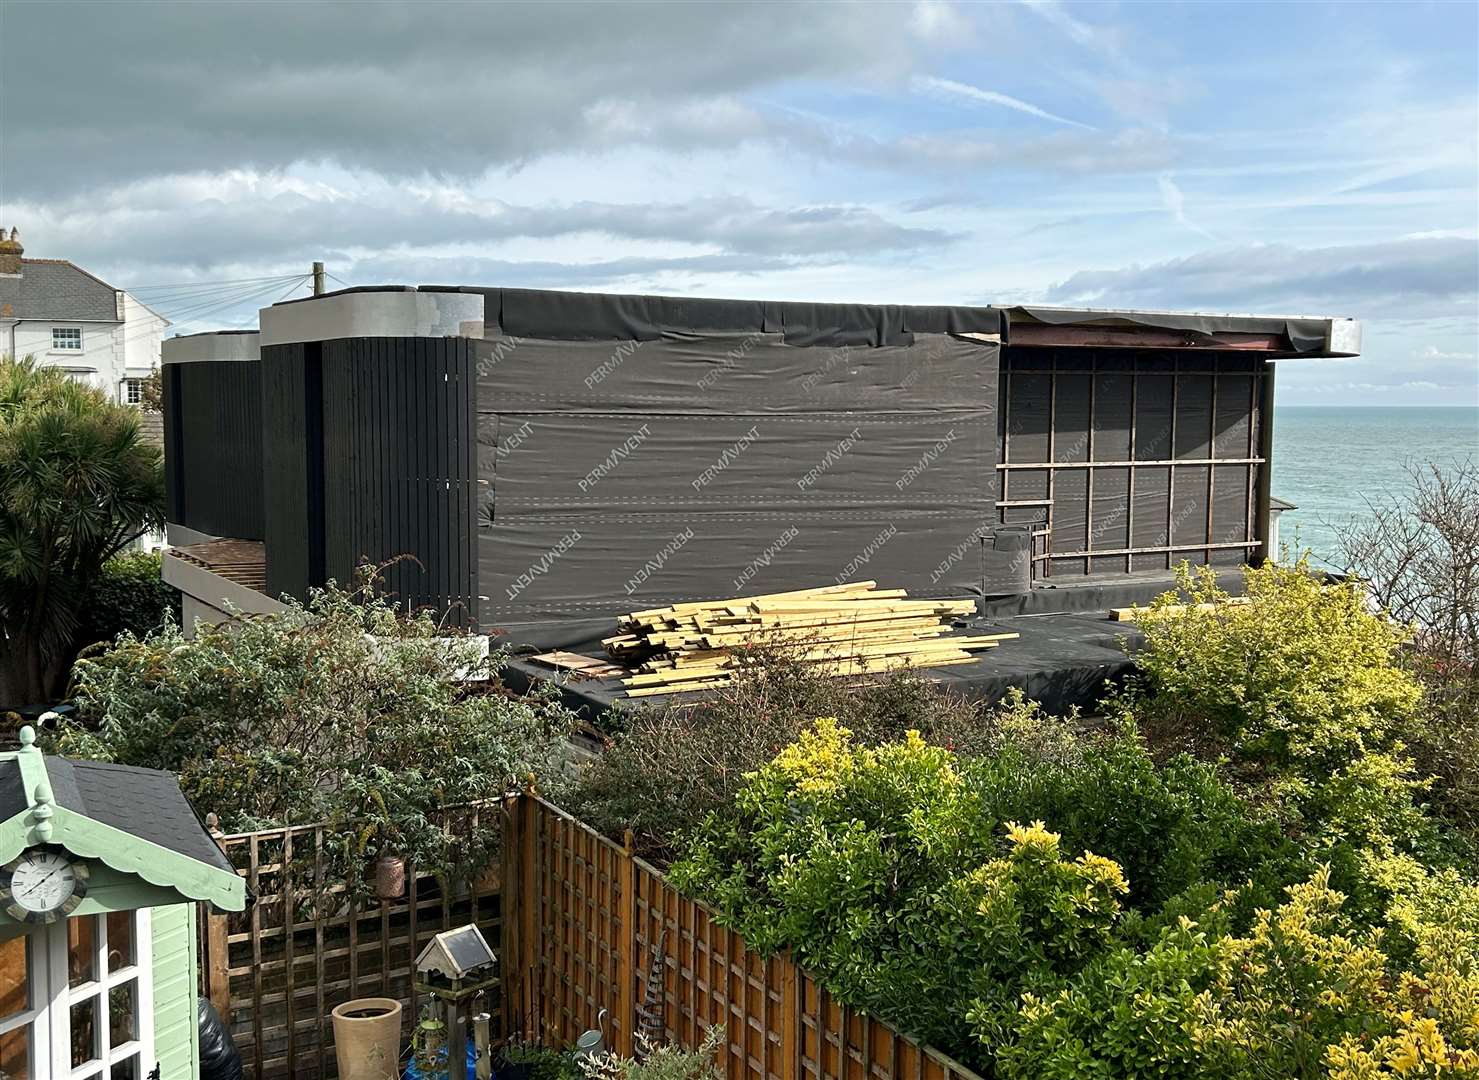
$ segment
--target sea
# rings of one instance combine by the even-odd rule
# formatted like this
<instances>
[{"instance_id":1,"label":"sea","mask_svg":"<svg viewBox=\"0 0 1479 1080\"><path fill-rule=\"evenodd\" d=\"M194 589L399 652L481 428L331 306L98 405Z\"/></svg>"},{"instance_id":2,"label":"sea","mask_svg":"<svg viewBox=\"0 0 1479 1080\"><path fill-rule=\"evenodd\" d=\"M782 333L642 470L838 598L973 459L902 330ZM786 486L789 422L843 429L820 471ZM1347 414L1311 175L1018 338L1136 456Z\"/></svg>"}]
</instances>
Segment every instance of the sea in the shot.
<instances>
[{"instance_id":1,"label":"sea","mask_svg":"<svg viewBox=\"0 0 1479 1080\"><path fill-rule=\"evenodd\" d=\"M1378 501L1400 495L1410 487L1403 463L1451 463L1458 460L1479 460L1479 407L1365 407L1275 406L1272 495L1298 506L1279 518L1280 544L1309 550L1318 562L1338 569L1343 565L1337 536L1343 525L1366 514L1368 498Z\"/></svg>"}]
</instances>

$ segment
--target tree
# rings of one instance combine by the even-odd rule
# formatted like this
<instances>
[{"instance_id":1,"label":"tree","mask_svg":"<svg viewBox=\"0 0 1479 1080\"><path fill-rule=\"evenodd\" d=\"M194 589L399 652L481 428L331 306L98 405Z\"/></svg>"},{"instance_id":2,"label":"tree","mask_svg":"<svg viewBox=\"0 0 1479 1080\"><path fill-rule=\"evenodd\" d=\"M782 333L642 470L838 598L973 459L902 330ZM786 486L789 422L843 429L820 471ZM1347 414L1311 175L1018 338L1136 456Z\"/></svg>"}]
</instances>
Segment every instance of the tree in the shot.
<instances>
[{"instance_id":1,"label":"tree","mask_svg":"<svg viewBox=\"0 0 1479 1080\"><path fill-rule=\"evenodd\" d=\"M1367 500L1367 515L1342 530L1340 541L1348 571L1363 579L1374 600L1396 620L1416 627L1420 648L1435 659L1471 665L1479 661L1479 466L1471 459L1448 466L1410 463L1405 467L1412 485L1404 496Z\"/></svg>"},{"instance_id":2,"label":"tree","mask_svg":"<svg viewBox=\"0 0 1479 1080\"><path fill-rule=\"evenodd\" d=\"M86 601L104 563L164 517L164 485L160 450L142 438L136 410L109 402L101 392L72 381L61 370L39 367L31 357L18 361L5 356L0 359L0 636L0 701L15 705L48 701L61 695L74 656Z\"/></svg>"},{"instance_id":3,"label":"tree","mask_svg":"<svg viewBox=\"0 0 1479 1080\"><path fill-rule=\"evenodd\" d=\"M1412 627L1414 641L1405 658L1425 689L1421 730L1408 736L1409 749L1422 773L1436 778L1431 797L1439 810L1472 833L1479 834L1479 466L1470 458L1447 466L1408 464L1411 487L1404 496L1368 501L1368 515L1342 530L1341 543L1348 569L1363 581L1373 600L1395 619Z\"/></svg>"}]
</instances>

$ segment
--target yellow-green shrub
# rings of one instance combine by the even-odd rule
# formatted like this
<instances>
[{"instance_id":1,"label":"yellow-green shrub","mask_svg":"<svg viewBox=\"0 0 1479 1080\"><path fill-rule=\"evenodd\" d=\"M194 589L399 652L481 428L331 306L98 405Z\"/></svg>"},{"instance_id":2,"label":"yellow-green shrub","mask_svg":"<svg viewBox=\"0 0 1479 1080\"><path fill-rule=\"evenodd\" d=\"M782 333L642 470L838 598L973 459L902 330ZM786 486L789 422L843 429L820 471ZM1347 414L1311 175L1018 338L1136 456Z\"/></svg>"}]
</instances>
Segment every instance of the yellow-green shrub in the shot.
<instances>
[{"instance_id":1,"label":"yellow-green shrub","mask_svg":"<svg viewBox=\"0 0 1479 1080\"><path fill-rule=\"evenodd\" d=\"M1317 777L1371 750L1389 749L1411 722L1422 694L1418 684L1395 660L1404 632L1370 611L1357 584L1327 584L1302 561L1290 567L1272 562L1246 572L1246 602L1230 604L1211 567L1178 570L1178 591L1159 596L1140 625L1147 641L1136 657L1151 699L1140 703L1139 715L1173 739L1214 738L1213 747L1269 769ZM1193 605L1214 604L1212 608L1171 611L1185 596Z\"/></svg>"}]
</instances>

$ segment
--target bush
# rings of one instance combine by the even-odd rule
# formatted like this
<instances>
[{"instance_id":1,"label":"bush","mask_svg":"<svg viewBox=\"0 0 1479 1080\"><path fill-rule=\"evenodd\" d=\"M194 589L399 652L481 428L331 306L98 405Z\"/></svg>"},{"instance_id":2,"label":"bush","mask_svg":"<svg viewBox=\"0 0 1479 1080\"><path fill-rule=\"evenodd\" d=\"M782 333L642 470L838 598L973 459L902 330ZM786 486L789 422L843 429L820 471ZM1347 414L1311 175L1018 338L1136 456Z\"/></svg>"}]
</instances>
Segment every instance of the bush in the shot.
<instances>
[{"instance_id":1,"label":"bush","mask_svg":"<svg viewBox=\"0 0 1479 1080\"><path fill-rule=\"evenodd\" d=\"M1136 656L1143 695L1134 705L1134 713L1153 740L1213 757L1225 753L1256 775L1297 775L1318 780L1367 752L1392 749L1412 727L1422 695L1417 682L1396 662L1403 631L1370 612L1355 584L1329 584L1314 576L1302 560L1293 567L1272 563L1246 570L1247 603L1229 604L1211 567L1178 570L1179 588L1196 604L1215 604L1211 610L1187 609L1171 615L1167 609L1180 602L1175 591L1158 598L1141 624L1146 641Z\"/></svg>"},{"instance_id":2,"label":"bush","mask_svg":"<svg viewBox=\"0 0 1479 1080\"><path fill-rule=\"evenodd\" d=\"M570 725L570 716L547 701L515 699L492 684L465 681L467 676L491 676L497 663L481 660L474 640L443 636L429 616L401 619L389 603L371 597L368 586L353 592L331 587L278 614L238 618L214 627L201 627L190 641L172 624L140 639L125 633L113 647L77 663L76 676L77 719L65 722L53 739L59 753L172 770L197 810L217 812L228 831L327 821L337 824L335 853L354 881L357 862L377 854L403 854L431 872L464 874L485 863L499 830L452 838L439 820L442 807L499 797L530 775L550 769Z\"/></svg>"},{"instance_id":3,"label":"bush","mask_svg":"<svg viewBox=\"0 0 1479 1080\"><path fill-rule=\"evenodd\" d=\"M941 690L916 673L904 671L862 680L843 680L822 675L781 648L756 651L735 681L699 705L639 710L623 717L600 757L584 769L575 782L556 794L567 808L604 833L619 838L627 828L634 830L636 849L645 857L666 863L678 842L710 813L729 806L748 775L794 741L818 716L845 715L860 740L870 743L895 739L911 728L921 729L936 741L964 745L981 738L988 727L979 708Z\"/></svg>"},{"instance_id":4,"label":"bush","mask_svg":"<svg viewBox=\"0 0 1479 1080\"><path fill-rule=\"evenodd\" d=\"M144 637L170 622L181 623L181 599L179 591L161 579L161 555L157 552L133 552L116 556L104 564L87 603L86 620L79 642L84 647L99 643L110 643L125 631L136 637Z\"/></svg>"},{"instance_id":5,"label":"bush","mask_svg":"<svg viewBox=\"0 0 1479 1080\"><path fill-rule=\"evenodd\" d=\"M911 733L901 742L858 747L837 720L823 719L746 779L729 810L711 813L668 874L674 885L713 904L719 919L761 952L785 948L841 999L875 1013L911 1034L1000 1077L1184 1077L1237 1080L1266 1076L1366 1076L1365 1054L1381 1069L1441 1046L1445 1068L1470 1062L1479 1022L1479 886L1452 870L1432 870L1408 851L1406 815L1419 813L1388 758L1368 754L1319 791L1351 793L1305 823L1322 827L1318 837L1283 836L1280 822L1249 807L1205 764L1183 757L1158 770L1130 731L1072 740L1072 752L1034 753L1007 737L997 750L965 758ZM1309 859L1320 849L1337 853L1365 893L1353 905ZM1032 711L1019 701L1016 721Z\"/></svg>"},{"instance_id":6,"label":"bush","mask_svg":"<svg viewBox=\"0 0 1479 1080\"><path fill-rule=\"evenodd\" d=\"M720 918L762 952L787 947L844 999L872 1008L919 1036L957 1050L966 1042L963 1026L970 1002L984 996L1004 1010L1025 990L1042 990L1102 949L1107 918L1118 924L1124 902L1155 915L1161 902L1211 879L1238 884L1251 874L1266 874L1283 842L1271 823L1254 820L1210 767L1185 759L1159 772L1131 734L1073 740L1071 754L1057 737L1043 755L1041 740L1015 741L996 729L1001 748L971 759L928 744L915 732L899 743L858 747L836 720L822 720L745 781L730 809L710 814L669 874L676 885L716 904ZM1062 821L1062 834L1011 822ZM1018 724L1032 708L1017 701L1007 711ZM1124 878L1123 863L1139 867L1144 879Z\"/></svg>"},{"instance_id":7,"label":"bush","mask_svg":"<svg viewBox=\"0 0 1479 1080\"><path fill-rule=\"evenodd\" d=\"M1342 894L1332 889L1324 871L1293 887L1280 907L1260 910L1250 931L1244 936L1211 936L1186 919L1168 929L1144 953L1122 947L1108 952L1051 997L1026 996L995 1059L1003 1078L1150 1077L1226 1080L1277 1077L1347 1080L1388 1075L1474 1075L1479 1066L1475 1003L1479 1000L1479 953L1475 949L1473 910L1414 916L1415 932L1424 939L1412 967L1404 968L1385 954L1379 932L1362 931L1344 917ZM991 1041L998 1028L978 1025L978 1036Z\"/></svg>"}]
</instances>

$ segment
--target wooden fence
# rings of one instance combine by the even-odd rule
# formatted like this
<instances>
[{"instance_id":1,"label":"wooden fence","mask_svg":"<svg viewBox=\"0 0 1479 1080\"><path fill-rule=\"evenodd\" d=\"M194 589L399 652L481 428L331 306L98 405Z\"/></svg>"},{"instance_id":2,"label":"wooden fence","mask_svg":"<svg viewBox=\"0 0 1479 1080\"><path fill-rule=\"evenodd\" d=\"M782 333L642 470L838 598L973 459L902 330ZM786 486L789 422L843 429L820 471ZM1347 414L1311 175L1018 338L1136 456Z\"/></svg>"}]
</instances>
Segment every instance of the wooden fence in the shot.
<instances>
[{"instance_id":1,"label":"wooden fence","mask_svg":"<svg viewBox=\"0 0 1479 1080\"><path fill-rule=\"evenodd\" d=\"M251 895L246 912L218 916L202 905L200 946L202 989L225 1019L245 1062L247 1080L274 1080L279 1077L329 1078L337 1075L330 1013L335 1006L354 997L385 996L403 1002L403 1030L408 1039L423 1000L411 987L411 969L418 952L436 932L475 921L496 949L501 927L496 863L473 887L445 892L436 878L408 867L406 895L393 901L351 896L342 881L331 880L325 855L326 825L215 836L246 882ZM498 805L460 809L450 827L467 831L498 827ZM489 1001L495 1031L502 1031L499 1002Z\"/></svg>"},{"instance_id":2,"label":"wooden fence","mask_svg":"<svg viewBox=\"0 0 1479 1080\"><path fill-rule=\"evenodd\" d=\"M660 943L664 1039L697 1047L709 1025L726 1025L725 1072L731 1080L977 1080L977 1076L949 1058L902 1035L883 1022L843 1005L785 955L762 956L748 949L739 935L721 926L704 906L679 895L655 868L538 797L524 795L505 803L503 860L504 1004L507 1030L562 1046L603 1021L608 1044L624 1054L632 1053L636 1011L649 977L653 943Z\"/></svg>"}]
</instances>

